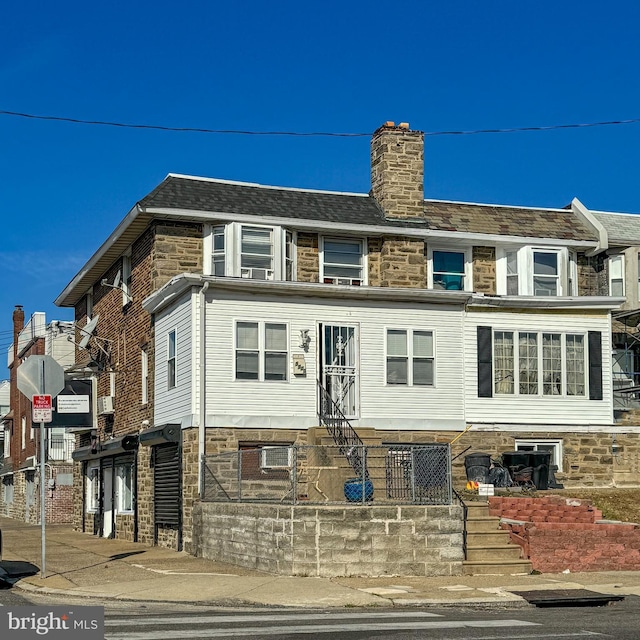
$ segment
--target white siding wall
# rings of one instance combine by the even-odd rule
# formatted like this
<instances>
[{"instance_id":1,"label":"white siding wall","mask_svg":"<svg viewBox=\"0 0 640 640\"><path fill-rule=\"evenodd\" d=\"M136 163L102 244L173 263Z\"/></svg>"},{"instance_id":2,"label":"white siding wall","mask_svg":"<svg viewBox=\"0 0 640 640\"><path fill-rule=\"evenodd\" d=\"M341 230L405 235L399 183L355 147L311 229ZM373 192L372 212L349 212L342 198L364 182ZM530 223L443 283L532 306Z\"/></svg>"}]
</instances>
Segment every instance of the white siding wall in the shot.
<instances>
[{"instance_id":1,"label":"white siding wall","mask_svg":"<svg viewBox=\"0 0 640 640\"><path fill-rule=\"evenodd\" d=\"M318 323L355 325L359 327L360 419L355 425L394 429L460 429L464 423L463 386L462 311L459 307L357 302L332 303L318 299L254 297L246 301L218 293L219 299L207 298L206 357L208 426L238 426L303 428L317 424ZM234 380L234 327L237 320L286 322L289 329L289 378L287 382ZM402 387L385 385L385 331L386 327L433 330L435 345L435 387ZM292 354L304 354L307 369L306 376L293 376ZM308 329L311 340L307 353L299 345L299 331Z\"/></svg>"},{"instance_id":2,"label":"white siding wall","mask_svg":"<svg viewBox=\"0 0 640 640\"><path fill-rule=\"evenodd\" d=\"M586 315L577 313L530 312L510 313L499 311L470 311L465 322L465 337L464 346L467 365L465 369L465 392L466 418L469 423L548 425L552 428L564 425L593 425L613 424L613 408L610 363L611 344L610 321L606 313ZM585 344L587 331L598 331L602 333L603 373L603 401L588 400L588 387L586 397L501 395L490 398L477 398L477 326L490 326L497 330L520 331L541 331L567 333L585 333Z\"/></svg>"},{"instance_id":3,"label":"white siding wall","mask_svg":"<svg viewBox=\"0 0 640 640\"><path fill-rule=\"evenodd\" d=\"M155 388L154 423L158 425L167 423L191 420L193 384L192 373L193 365L192 348L193 338L192 317L193 313L192 296L188 293L180 298L175 304L156 316L155 337ZM176 367L177 383L175 388L168 389L167 377L168 333L174 329L176 330Z\"/></svg>"}]
</instances>

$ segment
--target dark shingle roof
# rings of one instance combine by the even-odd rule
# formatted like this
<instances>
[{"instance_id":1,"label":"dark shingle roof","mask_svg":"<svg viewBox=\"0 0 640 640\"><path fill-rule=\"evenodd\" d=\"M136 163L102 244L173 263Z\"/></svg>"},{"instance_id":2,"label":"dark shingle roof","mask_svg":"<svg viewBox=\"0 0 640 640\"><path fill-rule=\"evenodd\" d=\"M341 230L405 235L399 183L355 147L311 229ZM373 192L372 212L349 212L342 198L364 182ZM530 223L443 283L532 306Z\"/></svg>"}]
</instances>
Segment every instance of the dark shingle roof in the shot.
<instances>
[{"instance_id":1,"label":"dark shingle roof","mask_svg":"<svg viewBox=\"0 0 640 640\"><path fill-rule=\"evenodd\" d=\"M174 175L170 175L139 203L145 207L175 208L248 215L293 218L331 222L361 224L385 224L384 215L374 199L365 195L357 195L315 191L308 191L220 181L192 179Z\"/></svg>"},{"instance_id":2,"label":"dark shingle roof","mask_svg":"<svg viewBox=\"0 0 640 640\"><path fill-rule=\"evenodd\" d=\"M348 224L376 225L399 228L414 228L467 233L490 234L538 238L552 238L582 241L596 241L596 233L568 209L541 209L434 201L425 201L424 219L400 219L386 216L374 198L367 195L301 190L196 178L187 176L170 175L138 204L144 207L172 208L212 212L310 220Z\"/></svg>"}]
</instances>

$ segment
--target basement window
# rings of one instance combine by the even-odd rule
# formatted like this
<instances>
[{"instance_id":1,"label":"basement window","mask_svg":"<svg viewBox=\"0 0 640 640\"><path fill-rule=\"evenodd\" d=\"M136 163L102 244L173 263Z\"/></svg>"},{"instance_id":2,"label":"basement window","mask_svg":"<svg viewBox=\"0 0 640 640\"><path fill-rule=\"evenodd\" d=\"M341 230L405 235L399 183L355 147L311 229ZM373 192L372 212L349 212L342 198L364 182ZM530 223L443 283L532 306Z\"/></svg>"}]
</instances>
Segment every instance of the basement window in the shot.
<instances>
[{"instance_id":1,"label":"basement window","mask_svg":"<svg viewBox=\"0 0 640 640\"><path fill-rule=\"evenodd\" d=\"M539 440L535 439L521 440L519 439L515 441L515 450L520 451L546 451L551 453L550 464L558 466L558 471L562 473L562 440Z\"/></svg>"}]
</instances>

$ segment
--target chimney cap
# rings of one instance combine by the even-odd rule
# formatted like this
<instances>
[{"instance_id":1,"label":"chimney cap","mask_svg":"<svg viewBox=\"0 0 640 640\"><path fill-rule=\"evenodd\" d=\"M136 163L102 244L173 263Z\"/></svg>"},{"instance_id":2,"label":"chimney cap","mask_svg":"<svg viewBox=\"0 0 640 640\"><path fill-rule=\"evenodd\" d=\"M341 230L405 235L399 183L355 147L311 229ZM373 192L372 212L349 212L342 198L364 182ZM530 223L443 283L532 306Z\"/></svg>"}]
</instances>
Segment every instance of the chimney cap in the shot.
<instances>
[{"instance_id":1,"label":"chimney cap","mask_svg":"<svg viewBox=\"0 0 640 640\"><path fill-rule=\"evenodd\" d=\"M395 122L393 121L386 121L382 126L386 128L391 128L395 127Z\"/></svg>"},{"instance_id":2,"label":"chimney cap","mask_svg":"<svg viewBox=\"0 0 640 640\"><path fill-rule=\"evenodd\" d=\"M402 122L398 124L398 128L401 129L409 130L409 123L407 122Z\"/></svg>"}]
</instances>

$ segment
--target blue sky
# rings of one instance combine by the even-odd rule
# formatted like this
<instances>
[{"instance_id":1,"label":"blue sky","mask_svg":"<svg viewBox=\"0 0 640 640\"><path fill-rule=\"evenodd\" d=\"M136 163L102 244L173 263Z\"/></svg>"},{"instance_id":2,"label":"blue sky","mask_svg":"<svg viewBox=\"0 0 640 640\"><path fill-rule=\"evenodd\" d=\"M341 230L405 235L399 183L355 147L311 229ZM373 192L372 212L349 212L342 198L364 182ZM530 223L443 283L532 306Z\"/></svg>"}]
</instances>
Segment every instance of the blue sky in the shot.
<instances>
[{"instance_id":1,"label":"blue sky","mask_svg":"<svg viewBox=\"0 0 640 640\"><path fill-rule=\"evenodd\" d=\"M6 4L0 28L0 110L95 120L219 129L354 132L371 132L385 120L404 121L425 132L554 125L640 118L639 43L640 3L625 0L606 4L592 0L485 1L379 0L327 0L321 3L241 1L164 1L56 2L24 0ZM296 187L365 192L369 189L368 138L295 138L160 132L42 121L0 115L0 208L2 227L0 286L0 350L9 348L13 306L23 304L26 315L45 310L48 319L72 319L71 310L55 308L54 299L132 206L171 172ZM575 196L592 209L640 213L640 124L506 134L426 137L425 195L429 198L553 207L566 205Z\"/></svg>"}]
</instances>

